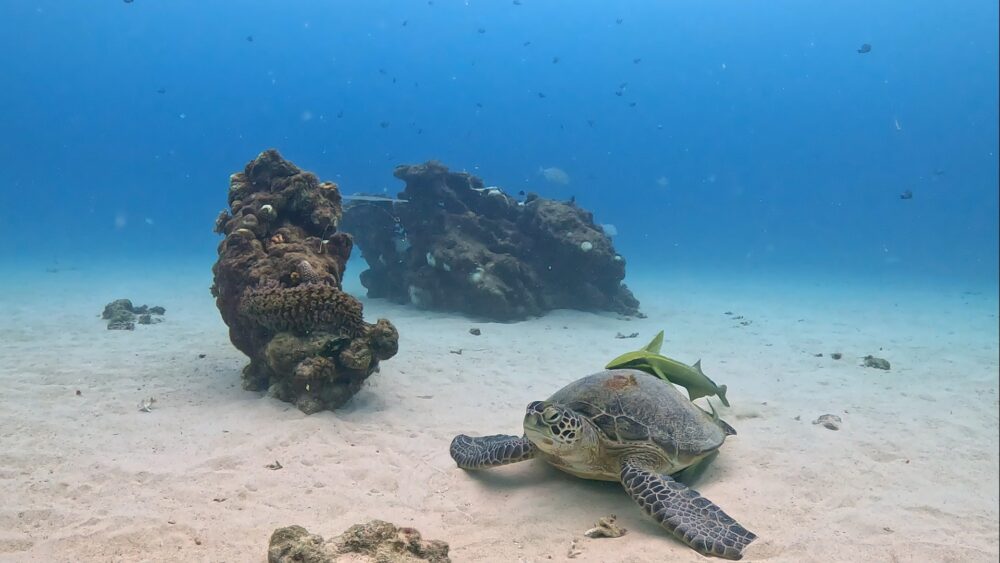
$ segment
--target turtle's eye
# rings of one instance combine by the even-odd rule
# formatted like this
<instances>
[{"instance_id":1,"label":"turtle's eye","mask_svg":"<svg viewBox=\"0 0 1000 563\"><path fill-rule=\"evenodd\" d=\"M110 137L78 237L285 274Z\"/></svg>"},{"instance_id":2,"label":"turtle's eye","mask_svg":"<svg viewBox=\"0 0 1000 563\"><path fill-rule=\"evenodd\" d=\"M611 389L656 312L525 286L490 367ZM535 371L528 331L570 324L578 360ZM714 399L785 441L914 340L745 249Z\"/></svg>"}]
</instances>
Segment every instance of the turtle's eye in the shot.
<instances>
[{"instance_id":1,"label":"turtle's eye","mask_svg":"<svg viewBox=\"0 0 1000 563\"><path fill-rule=\"evenodd\" d=\"M560 413L559 410L552 407L548 407L543 411L542 416L544 421L549 424L555 423L560 417Z\"/></svg>"}]
</instances>

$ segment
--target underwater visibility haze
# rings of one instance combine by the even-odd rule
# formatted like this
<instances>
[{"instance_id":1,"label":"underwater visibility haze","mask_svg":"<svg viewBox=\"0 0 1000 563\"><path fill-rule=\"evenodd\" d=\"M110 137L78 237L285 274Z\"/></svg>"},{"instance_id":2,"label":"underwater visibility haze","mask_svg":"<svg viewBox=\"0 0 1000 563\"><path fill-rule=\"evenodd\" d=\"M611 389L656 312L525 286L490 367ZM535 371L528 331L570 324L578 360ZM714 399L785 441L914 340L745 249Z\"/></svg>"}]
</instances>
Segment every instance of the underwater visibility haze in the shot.
<instances>
[{"instance_id":1,"label":"underwater visibility haze","mask_svg":"<svg viewBox=\"0 0 1000 563\"><path fill-rule=\"evenodd\" d=\"M0 191L4 202L0 271L0 560L146 560L293 561L307 550L316 562L381 554L408 561L698 561L708 557L777 561L995 561L1000 553L1000 401L1000 162L1000 10L996 2L428 0L202 2L191 0L6 0L0 6L4 85L0 90Z\"/></svg>"}]
</instances>

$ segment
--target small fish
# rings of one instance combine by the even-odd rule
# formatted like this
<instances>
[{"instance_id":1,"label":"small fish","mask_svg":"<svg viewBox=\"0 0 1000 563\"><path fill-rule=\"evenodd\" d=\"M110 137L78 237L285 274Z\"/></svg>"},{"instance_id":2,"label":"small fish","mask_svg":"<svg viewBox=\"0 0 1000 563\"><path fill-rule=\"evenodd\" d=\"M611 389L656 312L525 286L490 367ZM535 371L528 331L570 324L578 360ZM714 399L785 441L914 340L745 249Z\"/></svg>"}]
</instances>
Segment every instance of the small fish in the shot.
<instances>
[{"instance_id":1,"label":"small fish","mask_svg":"<svg viewBox=\"0 0 1000 563\"><path fill-rule=\"evenodd\" d=\"M385 121L383 121L379 123L379 126L384 129L389 127L390 123L391 122Z\"/></svg>"},{"instance_id":2,"label":"small fish","mask_svg":"<svg viewBox=\"0 0 1000 563\"><path fill-rule=\"evenodd\" d=\"M376 196L357 194L353 194L351 195L342 195L342 199L350 201L386 202L399 203L408 203L410 200L380 196Z\"/></svg>"},{"instance_id":3,"label":"small fish","mask_svg":"<svg viewBox=\"0 0 1000 563\"><path fill-rule=\"evenodd\" d=\"M943 169L935 169L932 173L936 176L940 176L945 174L945 170Z\"/></svg>"},{"instance_id":4,"label":"small fish","mask_svg":"<svg viewBox=\"0 0 1000 563\"><path fill-rule=\"evenodd\" d=\"M616 19L616 24L620 24L619 25L623 23L623 18L620 18L620 17Z\"/></svg>"},{"instance_id":5,"label":"small fish","mask_svg":"<svg viewBox=\"0 0 1000 563\"><path fill-rule=\"evenodd\" d=\"M719 386L704 374L700 366L700 360L691 366L661 355L660 350L663 340L663 331L660 331L652 341L640 350L624 354L613 360L606 365L606 369L632 368L640 370L687 389L691 401L701 397L716 395L726 407L730 406L726 397L727 387L723 385Z\"/></svg>"},{"instance_id":6,"label":"small fish","mask_svg":"<svg viewBox=\"0 0 1000 563\"><path fill-rule=\"evenodd\" d=\"M401 25L402 27L406 27L408 24L408 20L404 20Z\"/></svg>"},{"instance_id":7,"label":"small fish","mask_svg":"<svg viewBox=\"0 0 1000 563\"><path fill-rule=\"evenodd\" d=\"M542 92L538 92L537 95L540 98L545 98L548 96Z\"/></svg>"},{"instance_id":8,"label":"small fish","mask_svg":"<svg viewBox=\"0 0 1000 563\"><path fill-rule=\"evenodd\" d=\"M637 64L641 63L642 59L643 58L635 58L632 60L633 64Z\"/></svg>"},{"instance_id":9,"label":"small fish","mask_svg":"<svg viewBox=\"0 0 1000 563\"><path fill-rule=\"evenodd\" d=\"M522 43L522 47L526 47L530 45L531 45L532 42L530 41L526 41Z\"/></svg>"},{"instance_id":10,"label":"small fish","mask_svg":"<svg viewBox=\"0 0 1000 563\"><path fill-rule=\"evenodd\" d=\"M249 35L245 37L247 42L252 42L254 41L254 37L252 35Z\"/></svg>"},{"instance_id":11,"label":"small fish","mask_svg":"<svg viewBox=\"0 0 1000 563\"><path fill-rule=\"evenodd\" d=\"M477 108L483 108L483 104L478 102L475 104Z\"/></svg>"},{"instance_id":12,"label":"small fish","mask_svg":"<svg viewBox=\"0 0 1000 563\"><path fill-rule=\"evenodd\" d=\"M166 88L160 87L157 91L158 94L164 94L167 92Z\"/></svg>"},{"instance_id":13,"label":"small fish","mask_svg":"<svg viewBox=\"0 0 1000 563\"><path fill-rule=\"evenodd\" d=\"M908 200L913 198L913 194L911 190L906 190L901 193L899 197L904 200Z\"/></svg>"},{"instance_id":14,"label":"small fish","mask_svg":"<svg viewBox=\"0 0 1000 563\"><path fill-rule=\"evenodd\" d=\"M862 54L867 54L867 53L871 52L872 48L871 44L863 43L859 49L857 49L857 53Z\"/></svg>"},{"instance_id":15,"label":"small fish","mask_svg":"<svg viewBox=\"0 0 1000 563\"><path fill-rule=\"evenodd\" d=\"M630 108L631 107L636 107L637 104L638 103L633 101L628 104Z\"/></svg>"},{"instance_id":16,"label":"small fish","mask_svg":"<svg viewBox=\"0 0 1000 563\"><path fill-rule=\"evenodd\" d=\"M522 5L522 4L521 0L513 0L513 5L518 6Z\"/></svg>"},{"instance_id":17,"label":"small fish","mask_svg":"<svg viewBox=\"0 0 1000 563\"><path fill-rule=\"evenodd\" d=\"M560 61L560 57L556 56L554 58L553 56L552 63L554 64L558 64Z\"/></svg>"},{"instance_id":18,"label":"small fish","mask_svg":"<svg viewBox=\"0 0 1000 563\"><path fill-rule=\"evenodd\" d=\"M546 168L539 168L538 172L544 177L546 181L556 184L563 185L568 185L570 182L570 178L566 172L559 168L555 167L548 167Z\"/></svg>"},{"instance_id":19,"label":"small fish","mask_svg":"<svg viewBox=\"0 0 1000 563\"><path fill-rule=\"evenodd\" d=\"M123 0L124 3L129 4L133 3L133 0Z\"/></svg>"},{"instance_id":20,"label":"small fish","mask_svg":"<svg viewBox=\"0 0 1000 563\"><path fill-rule=\"evenodd\" d=\"M620 89L615 91L615 95L620 97L624 94L623 90Z\"/></svg>"},{"instance_id":21,"label":"small fish","mask_svg":"<svg viewBox=\"0 0 1000 563\"><path fill-rule=\"evenodd\" d=\"M344 114L343 110L340 110L336 115L337 118L342 118Z\"/></svg>"},{"instance_id":22,"label":"small fish","mask_svg":"<svg viewBox=\"0 0 1000 563\"><path fill-rule=\"evenodd\" d=\"M587 119L586 121L589 127L594 127L595 123L594 120L590 119Z\"/></svg>"},{"instance_id":23,"label":"small fish","mask_svg":"<svg viewBox=\"0 0 1000 563\"><path fill-rule=\"evenodd\" d=\"M480 34L485 34L486 32L486 28L482 27L480 27L476 30Z\"/></svg>"},{"instance_id":24,"label":"small fish","mask_svg":"<svg viewBox=\"0 0 1000 563\"><path fill-rule=\"evenodd\" d=\"M379 74L384 75L388 74L384 68L379 68L378 70Z\"/></svg>"}]
</instances>

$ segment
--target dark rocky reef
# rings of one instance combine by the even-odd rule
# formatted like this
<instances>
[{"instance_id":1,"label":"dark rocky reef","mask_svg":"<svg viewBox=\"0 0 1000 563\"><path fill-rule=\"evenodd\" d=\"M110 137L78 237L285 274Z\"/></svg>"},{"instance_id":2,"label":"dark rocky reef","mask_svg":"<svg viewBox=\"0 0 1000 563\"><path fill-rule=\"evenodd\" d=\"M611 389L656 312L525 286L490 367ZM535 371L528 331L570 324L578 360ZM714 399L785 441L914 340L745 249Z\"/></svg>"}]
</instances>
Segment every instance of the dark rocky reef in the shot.
<instances>
[{"instance_id":1,"label":"dark rocky reef","mask_svg":"<svg viewBox=\"0 0 1000 563\"><path fill-rule=\"evenodd\" d=\"M234 345L251 359L243 372L243 388L250 390L268 390L277 398L294 403L305 413L337 408L351 398L377 368L379 362L397 354L399 336L391 323L383 318L373 325L363 321L361 302L341 290L341 282L353 245L351 236L337 230L342 213L340 192L335 183L321 182L312 174L299 169L270 149L249 163L243 172L230 176L229 209L220 212L215 231L226 236L218 248L219 258L213 267L214 281L212 292Z\"/></svg>"},{"instance_id":2,"label":"dark rocky reef","mask_svg":"<svg viewBox=\"0 0 1000 563\"><path fill-rule=\"evenodd\" d=\"M134 330L137 318L139 324L147 325L162 322L161 316L166 312L162 306L134 306L129 299L118 299L106 305L102 313L102 318L108 321L107 326L108 330Z\"/></svg>"},{"instance_id":3,"label":"dark rocky reef","mask_svg":"<svg viewBox=\"0 0 1000 563\"><path fill-rule=\"evenodd\" d=\"M519 320L559 308L616 312L625 315L639 315L639 303L624 284L625 260L614 251L612 241L593 220L593 215L572 202L555 201L528 194L522 202L497 188L487 188L480 179L469 174L452 172L434 160L423 165L398 166L393 174L407 184L396 201L360 201L347 205L342 228L353 235L369 267L360 277L370 296L432 309L461 312L501 321Z\"/></svg>"},{"instance_id":4,"label":"dark rocky reef","mask_svg":"<svg viewBox=\"0 0 1000 563\"><path fill-rule=\"evenodd\" d=\"M407 563L423 561L434 563L450 563L448 543L437 540L424 540L416 529L397 527L390 523L378 520L373 520L365 524L354 525L338 537L324 540L322 536L311 534L302 526L289 526L275 530L270 539L268 551L268 563L332 563L345 560L356 561Z\"/></svg>"}]
</instances>

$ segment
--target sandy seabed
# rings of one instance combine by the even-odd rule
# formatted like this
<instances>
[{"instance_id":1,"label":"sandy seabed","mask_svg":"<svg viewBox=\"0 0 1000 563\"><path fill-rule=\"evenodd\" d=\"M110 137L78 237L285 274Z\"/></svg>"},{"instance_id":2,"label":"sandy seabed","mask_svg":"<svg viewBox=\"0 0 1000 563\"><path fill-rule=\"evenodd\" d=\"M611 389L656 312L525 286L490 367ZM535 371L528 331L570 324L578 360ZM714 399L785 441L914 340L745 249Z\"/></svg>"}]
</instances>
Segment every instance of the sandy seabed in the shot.
<instances>
[{"instance_id":1,"label":"sandy seabed","mask_svg":"<svg viewBox=\"0 0 1000 563\"><path fill-rule=\"evenodd\" d=\"M366 317L389 317L401 331L400 350L344 409L306 417L292 406L239 387L244 357L232 347L207 288L211 280L204 271L98 273L85 270L47 273L40 269L7 275L0 312L0 561L264 561L269 534L277 527L296 524L330 537L355 523L377 518L419 529L426 538L449 541L453 561L565 561L573 539L581 553L573 561L706 561L645 518L617 484L574 479L536 461L474 474L457 469L447 453L453 434L519 433L523 408L666 329L665 353L690 363L699 358L708 376L728 386L732 408L720 412L737 430L696 487L759 537L743 560L795 562L878 561L998 561L998 331L996 288L900 288L752 282L705 283L700 279L640 280L632 284L649 318L627 321L608 315L561 311L515 325L488 323L371 300L366 301ZM119 297L167 307L166 322L129 331L107 331L98 315L105 303ZM588 539L582 533L608 513L630 532L620 539ZM866 353L891 360L890 372L860 366ZM827 412L844 419L839 432L810 423ZM136 405L146 396L157 399L152 412L139 412ZM618 333L640 333L635 340L615 339Z\"/></svg>"}]
</instances>

